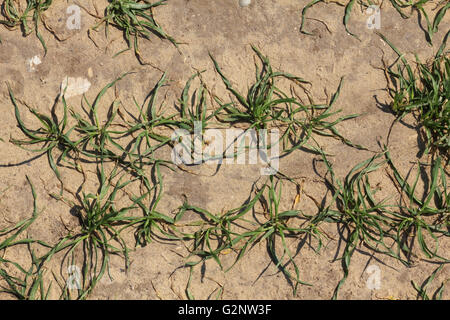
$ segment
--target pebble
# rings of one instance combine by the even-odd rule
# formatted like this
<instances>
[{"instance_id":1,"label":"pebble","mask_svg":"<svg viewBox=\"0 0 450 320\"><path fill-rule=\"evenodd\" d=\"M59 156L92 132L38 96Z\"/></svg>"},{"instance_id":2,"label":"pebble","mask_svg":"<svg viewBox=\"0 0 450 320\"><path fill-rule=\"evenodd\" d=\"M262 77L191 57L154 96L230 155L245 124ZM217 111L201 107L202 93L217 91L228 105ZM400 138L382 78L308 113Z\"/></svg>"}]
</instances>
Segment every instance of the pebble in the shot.
<instances>
[{"instance_id":1,"label":"pebble","mask_svg":"<svg viewBox=\"0 0 450 320\"><path fill-rule=\"evenodd\" d=\"M239 0L239 4L241 7L245 7L250 5L251 4L251 0Z\"/></svg>"}]
</instances>

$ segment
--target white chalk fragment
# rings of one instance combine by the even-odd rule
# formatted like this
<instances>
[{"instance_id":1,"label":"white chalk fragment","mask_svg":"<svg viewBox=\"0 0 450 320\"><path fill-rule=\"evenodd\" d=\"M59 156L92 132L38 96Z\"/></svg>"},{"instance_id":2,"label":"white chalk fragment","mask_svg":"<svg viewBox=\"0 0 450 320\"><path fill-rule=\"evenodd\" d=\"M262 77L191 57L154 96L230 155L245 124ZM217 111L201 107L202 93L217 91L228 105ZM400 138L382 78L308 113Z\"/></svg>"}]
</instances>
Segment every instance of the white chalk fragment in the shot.
<instances>
[{"instance_id":1,"label":"white chalk fragment","mask_svg":"<svg viewBox=\"0 0 450 320\"><path fill-rule=\"evenodd\" d=\"M42 63L42 62L39 56L35 56L27 60L27 68L28 72L32 72L36 70L35 66L36 66Z\"/></svg>"},{"instance_id":2,"label":"white chalk fragment","mask_svg":"<svg viewBox=\"0 0 450 320\"><path fill-rule=\"evenodd\" d=\"M80 78L67 77L62 81L61 86L61 94L64 94L65 98L68 98L74 96L80 95L88 91L91 85L91 83L85 78Z\"/></svg>"}]
</instances>

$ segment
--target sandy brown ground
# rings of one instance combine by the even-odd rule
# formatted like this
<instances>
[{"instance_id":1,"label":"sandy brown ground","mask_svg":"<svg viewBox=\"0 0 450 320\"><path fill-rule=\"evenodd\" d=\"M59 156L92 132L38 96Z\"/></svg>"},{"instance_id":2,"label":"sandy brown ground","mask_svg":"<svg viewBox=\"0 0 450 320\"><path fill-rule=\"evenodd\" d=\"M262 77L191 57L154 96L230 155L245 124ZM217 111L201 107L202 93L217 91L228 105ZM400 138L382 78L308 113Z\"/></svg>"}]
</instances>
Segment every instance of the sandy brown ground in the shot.
<instances>
[{"instance_id":1,"label":"sandy brown ground","mask_svg":"<svg viewBox=\"0 0 450 320\"><path fill-rule=\"evenodd\" d=\"M320 4L310 9L308 16L324 21L331 32L320 22L308 19L306 28L315 34L310 36L299 33L301 10L309 1L305 0L255 0L248 8L239 8L237 0L170 0L167 5L155 9L156 18L167 32L180 42L180 54L173 45L156 37L140 43L142 55L156 67L140 65L131 50L112 59L113 54L126 47L121 32L111 28L109 41L105 39L103 32L91 32L92 42L86 32L97 20L82 10L82 30L69 31L65 29L66 6L74 1L58 1L46 14L48 23L64 41L59 41L47 31L42 31L48 46L48 54L44 58L42 46L34 35L23 38L18 30L12 32L0 27L0 73L1 139L0 190L10 187L0 198L0 228L31 216L32 197L25 176L29 176L36 187L41 215L30 230L30 235L53 243L67 232L64 227L77 224L66 205L51 198L48 193L58 191L59 185L44 156L30 162L22 163L36 154L22 150L8 142L11 136L20 137L5 81L10 83L16 96L44 113L49 112L64 77L87 77L92 84L86 95L91 102L102 87L123 73L131 70L136 72L117 84L117 91L124 105L133 113L133 96L141 103L162 74L157 68L165 71L172 82L163 89L168 109L179 96L185 82L195 70L206 70L203 79L211 91L219 96L226 97L225 87L214 69L207 52L213 54L232 83L243 92L254 79L254 57L250 44L256 45L271 61L275 68L303 77L313 83L312 93L317 103L324 102L336 89L342 76L346 78L335 108L346 114L361 113L360 117L339 125L340 132L355 143L365 145L369 150L380 151L378 141L385 142L393 116L382 107L389 99L385 91L386 80L382 69L382 57L391 64L396 55L373 31L364 27L367 17L356 5L348 27L360 36L361 42L345 33L342 23L344 10L342 6ZM293 296L291 285L270 261L264 244L257 245L231 270L225 274L212 259L195 269L191 290L196 299L205 299L222 285L224 299L329 299L343 274L340 261L335 260L342 252L344 245L335 225L324 225L324 230L331 236L317 255L308 244L297 239L289 242L290 249L299 251L295 259L301 270L301 279L314 285L300 286L297 295ZM182 244L155 241L130 253L131 267L125 272L122 258L113 258L111 262L112 280L105 277L89 298L99 299L184 299L189 270L181 268L188 253ZM195 169L205 175L193 175L185 172L164 170L164 197L159 209L170 214L182 203L184 194L192 204L216 212L237 207L249 197L253 183L259 178L258 169L251 166L235 165L222 167L214 177L208 177L214 170L209 167ZM379 299L388 298L413 299L417 296L410 282L422 283L437 266L419 258L413 268L407 268L392 258L374 254L363 247L354 254L348 278L339 295L340 299ZM423 59L432 57L450 24L447 14L434 38L434 48L428 45L415 13L408 21L403 19L384 1L381 30L401 51L410 55L415 52ZM305 177L305 191L320 199L328 192L313 169L314 155L298 150L280 162L280 171L295 177ZM389 143L392 155L403 174L407 173L420 153L417 131L413 127L395 125ZM370 157L373 153L350 148L333 139L320 139L322 146L330 153L336 155L332 159L337 176L342 177L356 164ZM396 191L384 170L372 174L373 184L380 183L380 198L391 195ZM374 264L381 269L381 289L371 291L366 285L369 275L365 268ZM83 177L73 170L61 168L62 178L68 187L76 191ZM285 184L282 206L289 209L296 194L293 185ZM42 62L33 73L27 70L26 60L36 55L40 56ZM450 269L445 267L429 289L435 289L444 280L450 277ZM311 213L317 212L313 202L304 197L298 208ZM24 252L8 250L8 258L24 262L28 259ZM81 95L68 99L68 103L76 109L80 107ZM448 240L442 238L440 251L445 257L449 247ZM95 193L96 181L93 175L85 187ZM224 265L231 265L235 256L231 253L223 256ZM115 94L111 89L106 96L104 108L108 107ZM79 0L89 11L95 12L90 0ZM103 10L106 1L96 1L99 10ZM320 175L326 172L320 161L317 170ZM445 288L444 298L450 298L450 289ZM23 111L24 122L32 119ZM94 75L88 78L89 67Z\"/></svg>"}]
</instances>

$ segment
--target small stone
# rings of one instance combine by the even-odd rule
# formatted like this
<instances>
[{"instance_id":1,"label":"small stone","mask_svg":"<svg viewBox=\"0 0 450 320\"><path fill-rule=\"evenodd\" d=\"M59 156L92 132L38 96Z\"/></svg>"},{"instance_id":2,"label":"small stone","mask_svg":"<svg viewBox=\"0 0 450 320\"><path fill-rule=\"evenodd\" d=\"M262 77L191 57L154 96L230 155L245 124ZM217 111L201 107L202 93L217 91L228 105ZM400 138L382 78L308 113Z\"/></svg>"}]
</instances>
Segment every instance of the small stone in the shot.
<instances>
[{"instance_id":1,"label":"small stone","mask_svg":"<svg viewBox=\"0 0 450 320\"><path fill-rule=\"evenodd\" d=\"M251 4L251 0L239 0L239 4L241 7L245 7L250 5Z\"/></svg>"}]
</instances>

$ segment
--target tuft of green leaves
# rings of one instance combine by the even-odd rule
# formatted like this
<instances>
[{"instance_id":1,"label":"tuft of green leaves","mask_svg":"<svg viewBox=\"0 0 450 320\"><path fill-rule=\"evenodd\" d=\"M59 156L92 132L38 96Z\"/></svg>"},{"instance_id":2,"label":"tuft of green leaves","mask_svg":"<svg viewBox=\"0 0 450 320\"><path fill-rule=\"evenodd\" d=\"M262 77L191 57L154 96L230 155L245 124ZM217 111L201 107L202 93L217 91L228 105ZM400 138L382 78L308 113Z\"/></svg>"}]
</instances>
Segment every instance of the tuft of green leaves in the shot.
<instances>
[{"instance_id":1,"label":"tuft of green leaves","mask_svg":"<svg viewBox=\"0 0 450 320\"><path fill-rule=\"evenodd\" d=\"M34 222L39 215L37 207L37 196L33 185L28 176L27 181L30 185L33 198L33 212L31 217L23 220L11 227L0 230L0 237L4 239L0 243L0 279L6 283L0 285L0 291L11 295L21 300L47 299L51 290L51 283L46 287L44 280L45 269L40 268L38 259L32 246L37 244L45 248L51 248L50 245L42 241L22 236ZM26 244L31 260L30 267L27 269L17 262L4 258L4 252L9 248L13 247Z\"/></svg>"},{"instance_id":2,"label":"tuft of green leaves","mask_svg":"<svg viewBox=\"0 0 450 320\"><path fill-rule=\"evenodd\" d=\"M1 9L5 20L0 20L0 23L11 29L15 28L22 27L24 36L28 35L34 31L37 37L43 46L45 54L47 53L47 47L43 38L39 30L39 27L42 20L42 13L48 9L54 0L27 0L25 9L21 10L20 6L18 1L10 0L4 0ZM31 22L34 26L29 26Z\"/></svg>"},{"instance_id":3,"label":"tuft of green leaves","mask_svg":"<svg viewBox=\"0 0 450 320\"><path fill-rule=\"evenodd\" d=\"M230 123L243 123L248 125L250 129L267 129L273 127L280 128L280 139L283 143L283 153L289 153L299 148L304 147L316 153L316 147L308 143L310 139L318 145L314 138L313 134L336 138L348 145L360 149L366 149L362 146L354 144L339 133L335 126L343 121L356 118L356 114L341 117L335 120L327 121L342 110L332 112L331 109L338 97L343 83L342 78L336 92L332 97L329 104L315 104L305 105L296 97L287 94L277 86L276 80L283 78L292 82L304 90L308 97L312 100L304 86L311 83L300 77L287 73L274 71L268 58L261 53L256 47L251 47L261 61L262 69L256 64L256 76L255 81L249 88L246 96L242 95L232 86L230 81L226 78L214 57L210 54L217 72L222 79L227 89L237 101L225 103L215 96L216 101L225 112L217 115L219 121Z\"/></svg>"},{"instance_id":4,"label":"tuft of green leaves","mask_svg":"<svg viewBox=\"0 0 450 320\"><path fill-rule=\"evenodd\" d=\"M46 254L39 258L40 267L52 259L54 255L60 252L64 252L64 260L70 255L74 256L77 248L81 248L83 255L83 266L81 271L80 288L77 288L77 299L85 299L109 269L109 263L110 255L115 254L124 256L126 268L130 264L128 255L129 249L125 241L121 236L121 232L132 223L135 218L126 214L131 210L138 207L134 204L118 208L116 204L116 198L119 192L123 192L124 188L135 180L129 180L123 181L124 176L119 177L117 181L113 181L118 175L116 166L107 177L102 162L98 169L99 187L97 193L82 193L78 204L64 198L60 198L71 206L79 219L80 225L79 230L73 231L58 241ZM70 298L71 292L67 282L62 288L64 297Z\"/></svg>"},{"instance_id":5,"label":"tuft of green leaves","mask_svg":"<svg viewBox=\"0 0 450 320\"><path fill-rule=\"evenodd\" d=\"M398 249L404 253L409 257L412 253L411 249L413 245L407 246L408 240L417 238L417 241L421 250L427 258L437 258L446 262L450 261L437 253L439 246L438 235L449 235L448 228L449 227L448 214L450 211L450 191L447 184L447 177L442 166L442 161L440 157L436 158L431 168L430 183L422 198L416 194L416 189L421 171L420 165L412 186L406 181L395 166L388 151L385 156L393 172L394 179L410 203L408 203L398 205L398 212L392 213L392 226L396 233L395 237L398 245ZM430 247L429 240L434 241L434 248Z\"/></svg>"},{"instance_id":6,"label":"tuft of green leaves","mask_svg":"<svg viewBox=\"0 0 450 320\"><path fill-rule=\"evenodd\" d=\"M108 35L108 28L110 24L123 30L125 38L128 44L128 50L130 50L133 46L135 53L141 64L143 60L139 48L139 38L150 39L150 34L155 34L160 38L169 40L174 45L177 47L177 43L174 38L167 34L156 21L153 14L153 8L160 6L165 4L167 0L163 0L152 3L147 1L135 0L109 0L109 3L105 10L105 15L93 28L95 31L101 24L106 23L106 35ZM122 51L117 54L123 53Z\"/></svg>"},{"instance_id":7,"label":"tuft of green leaves","mask_svg":"<svg viewBox=\"0 0 450 320\"><path fill-rule=\"evenodd\" d=\"M288 240L307 236L318 240L317 252L322 247L321 235L318 226L321 222L321 217L304 215L301 210L281 210L282 185L275 182L274 176L270 176L268 181L261 187L253 198L249 198L242 206L219 214L214 214L201 208L184 203L174 220L178 224L184 214L189 211L199 214L203 220L189 222L182 227L193 227L197 229L194 233L181 232L182 237L188 240L193 240L193 247L190 255L202 258L198 261L190 261L185 264L191 268L207 259L214 259L220 267L224 268L221 259L221 255L228 251L234 251L238 254L232 265L224 270L229 271L245 254L250 248L260 242L265 242L271 260L280 271L292 282L294 296L297 292L298 285L312 285L300 279L300 269L295 260L296 254L289 249ZM264 218L258 219L251 219L247 217L249 212L255 212L255 206L259 201L263 209L262 214ZM289 264L294 270L289 270Z\"/></svg>"},{"instance_id":8,"label":"tuft of green leaves","mask_svg":"<svg viewBox=\"0 0 450 320\"><path fill-rule=\"evenodd\" d=\"M333 197L329 206L324 209L324 221L335 223L339 223L347 233L346 243L341 259L340 257L344 273L343 277L339 282L334 292L333 299L337 298L339 290L348 276L351 259L357 247L361 244L374 251L379 253L386 254L397 259L402 260L389 246L385 239L394 238L390 231L391 220L390 215L395 206L387 204L387 199L381 201L377 201L375 195L377 190L371 186L369 179L369 174L377 170L384 165L387 161L376 161L384 154L378 154L358 164L352 168L343 180L336 178L332 166L324 154L321 155L327 167L331 177L331 181L328 181L333 193Z\"/></svg>"},{"instance_id":9,"label":"tuft of green leaves","mask_svg":"<svg viewBox=\"0 0 450 320\"><path fill-rule=\"evenodd\" d=\"M422 6L431 0L416 0L418 1L410 0L406 1L402 0L390 0L391 5L393 6L403 19L407 19L411 17L405 13L406 9L411 9L418 12L424 16L427 24L426 37L427 40L431 45L433 36L438 30L439 25L450 6L448 2L444 5L441 5L446 1L442 1L436 8L440 7L440 8L435 15L433 21L431 21L426 11ZM350 18L353 7L357 3L363 8L367 8L377 4L370 0L349 0L346 4L338 2L336 3L345 7L345 12L343 22L346 31L351 35L360 41L359 37L348 29L348 22ZM309 35L313 35L309 32L305 31L305 20L307 19L306 14L309 8L321 2L329 3L325 0L313 0L302 9L302 17L301 21L300 32Z\"/></svg>"},{"instance_id":10,"label":"tuft of green leaves","mask_svg":"<svg viewBox=\"0 0 450 320\"><path fill-rule=\"evenodd\" d=\"M425 153L438 150L448 161L450 157L450 59L449 55L445 53L446 41L450 34L450 30L445 37L443 42L440 48L430 63L421 63L416 55L417 72L414 72L412 67L397 48L383 35L379 34L382 39L387 42L400 58L401 63L397 66L397 71L394 71L392 66L388 69L388 73L396 80L396 85L388 89L392 98L391 107L393 113L398 117L397 121L400 120L408 114L412 114L416 117L418 124L423 131L426 148Z\"/></svg>"},{"instance_id":11,"label":"tuft of green leaves","mask_svg":"<svg viewBox=\"0 0 450 320\"><path fill-rule=\"evenodd\" d=\"M27 139L10 139L12 143L26 150L46 154L51 168L62 185L60 173L57 167L57 162L64 161L74 166L74 164L67 160L70 153L75 154L79 151L78 144L70 139L70 135L74 128L67 129L68 119L67 105L64 96L62 96L63 110L63 116L60 122L58 120L55 111L59 99L57 99L52 109L52 114L47 116L28 106L27 107L30 113L40 122L41 126L37 129L28 128L22 120L16 99L8 83L9 92L10 98L14 106L15 114L19 129L23 132ZM53 152L58 149L62 154L55 160ZM30 146L40 144L41 146L36 149L30 149L26 146ZM61 187L61 195L63 189Z\"/></svg>"}]
</instances>

